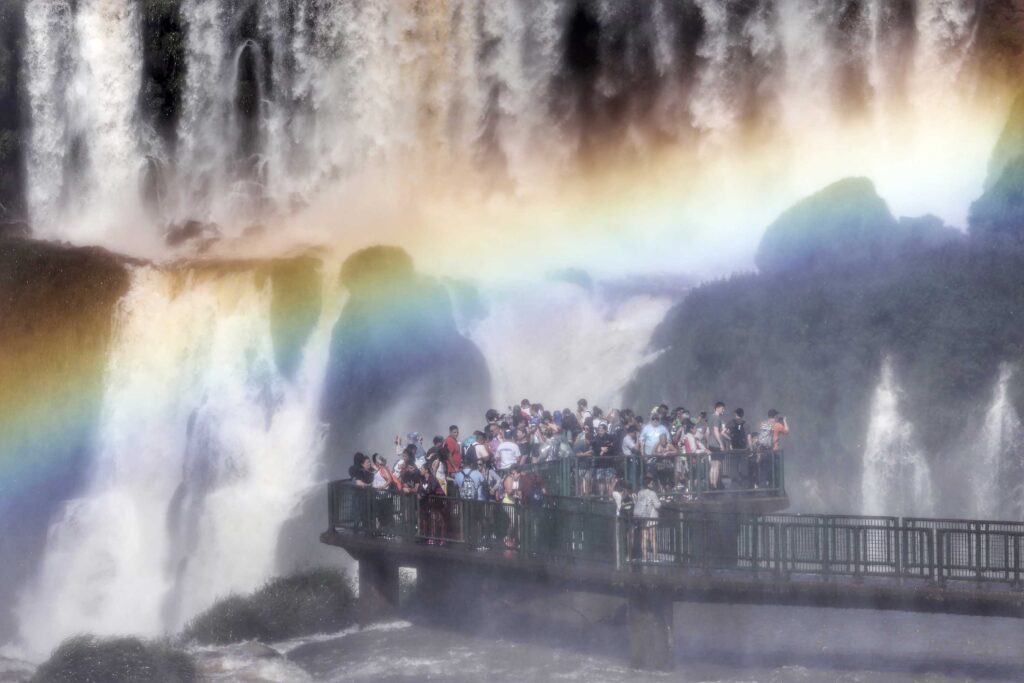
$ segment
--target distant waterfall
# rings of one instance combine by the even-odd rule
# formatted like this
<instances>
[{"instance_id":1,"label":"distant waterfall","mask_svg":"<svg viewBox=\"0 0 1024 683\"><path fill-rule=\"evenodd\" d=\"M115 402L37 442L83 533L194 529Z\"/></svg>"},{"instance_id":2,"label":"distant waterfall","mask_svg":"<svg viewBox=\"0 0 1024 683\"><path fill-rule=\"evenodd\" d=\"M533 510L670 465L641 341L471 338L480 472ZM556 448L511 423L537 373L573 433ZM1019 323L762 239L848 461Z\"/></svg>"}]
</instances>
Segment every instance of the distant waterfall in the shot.
<instances>
[{"instance_id":1,"label":"distant waterfall","mask_svg":"<svg viewBox=\"0 0 1024 683\"><path fill-rule=\"evenodd\" d=\"M184 0L180 3L182 80L173 144L160 141L139 105L143 82L139 6L131 0L27 0L25 66L31 130L27 149L30 213L40 235L125 247L125 236L160 253L165 228L186 220L215 222L227 236L291 217L320 201L338 201L368 183L374 192L449 189L461 201L553 195L576 181L589 159L608 159L601 172L619 172L670 157L740 165L751 157L751 130L770 154L812 165L796 171L774 163L772 175L785 181L791 199L815 189L802 180L808 174L834 178L838 174L885 175L878 155L906 159L909 151L886 147L895 140L915 153L953 135L971 156L983 150L977 186L996 135L971 117L976 4L967 0L919 0L917 14L901 13L883 2L665 0L575 3L552 0L368 0L356 3L339 0ZM868 143L874 156L824 163L817 135L858 150ZM879 135L913 101L909 130L928 131L917 140ZM864 110L879 119L866 130L849 123ZM884 193L903 174L875 178Z\"/></svg>"},{"instance_id":2,"label":"distant waterfall","mask_svg":"<svg viewBox=\"0 0 1024 683\"><path fill-rule=\"evenodd\" d=\"M862 469L862 513L870 515L928 515L933 513L934 503L930 470L924 453L916 437L913 426L900 415L899 404L901 391L896 380L891 358L886 358L883 362L880 381L873 395Z\"/></svg>"},{"instance_id":3,"label":"distant waterfall","mask_svg":"<svg viewBox=\"0 0 1024 683\"><path fill-rule=\"evenodd\" d=\"M1021 475L1024 467L1024 430L1021 420L1009 399L1008 386L1014 374L1014 367L1004 363L1000 370L992 402L984 418L979 439L969 453L971 461L967 464L974 497L974 516L983 519L1019 518L1024 515L1024 480Z\"/></svg>"},{"instance_id":4,"label":"distant waterfall","mask_svg":"<svg viewBox=\"0 0 1024 683\"><path fill-rule=\"evenodd\" d=\"M631 373L651 359L646 347L654 331L671 305L670 299L653 296L634 296L621 301L608 301L597 291L588 291L578 285L561 282L550 282L540 286L488 294L489 315L470 328L469 336L485 355L491 375L494 406L502 408L523 398L543 402L546 409L553 411L575 406L578 399L587 398L591 404L607 409L621 406L622 390L631 378Z\"/></svg>"},{"instance_id":5,"label":"distant waterfall","mask_svg":"<svg viewBox=\"0 0 1024 683\"><path fill-rule=\"evenodd\" d=\"M334 285L325 286L324 308L295 379L287 380L275 369L270 326L270 282L258 284L255 273L164 272L143 266L134 273L132 288L121 304L105 381L106 387L95 460L82 496L67 502L62 516L51 526L44 562L33 584L24 591L18 610L22 638L31 651L43 654L63 638L76 633L161 635L175 632L190 617L231 592L251 590L274 573L278 533L307 488L314 483L323 437L318 410L331 330L340 306Z\"/></svg>"}]
</instances>

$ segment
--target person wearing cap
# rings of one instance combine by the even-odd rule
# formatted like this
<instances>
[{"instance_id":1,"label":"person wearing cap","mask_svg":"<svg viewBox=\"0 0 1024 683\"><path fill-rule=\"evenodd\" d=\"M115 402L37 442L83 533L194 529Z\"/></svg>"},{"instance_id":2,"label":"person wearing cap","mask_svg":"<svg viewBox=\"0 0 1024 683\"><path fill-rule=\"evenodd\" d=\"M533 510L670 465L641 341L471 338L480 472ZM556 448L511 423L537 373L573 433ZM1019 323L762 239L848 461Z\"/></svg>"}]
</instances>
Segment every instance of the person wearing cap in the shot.
<instances>
[{"instance_id":1,"label":"person wearing cap","mask_svg":"<svg viewBox=\"0 0 1024 683\"><path fill-rule=\"evenodd\" d=\"M650 421L641 431L640 437L641 447L643 455L648 456L654 455L654 449L659 442L662 435L668 437L669 433L667 428L661 422L661 417L656 411L651 417Z\"/></svg>"}]
</instances>

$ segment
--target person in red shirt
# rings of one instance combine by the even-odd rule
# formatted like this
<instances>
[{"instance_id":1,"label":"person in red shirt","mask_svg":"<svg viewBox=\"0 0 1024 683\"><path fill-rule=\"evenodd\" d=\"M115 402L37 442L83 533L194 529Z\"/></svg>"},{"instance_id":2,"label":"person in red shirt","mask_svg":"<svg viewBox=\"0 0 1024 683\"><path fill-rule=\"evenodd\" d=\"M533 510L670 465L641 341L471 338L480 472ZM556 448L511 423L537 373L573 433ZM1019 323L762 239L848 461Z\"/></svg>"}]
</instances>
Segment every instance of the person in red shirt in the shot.
<instances>
[{"instance_id":1,"label":"person in red shirt","mask_svg":"<svg viewBox=\"0 0 1024 683\"><path fill-rule=\"evenodd\" d=\"M454 473L462 468L462 458L461 449L459 441L459 428L456 424L449 427L449 433L444 442L444 445L447 449L449 453L449 463Z\"/></svg>"}]
</instances>

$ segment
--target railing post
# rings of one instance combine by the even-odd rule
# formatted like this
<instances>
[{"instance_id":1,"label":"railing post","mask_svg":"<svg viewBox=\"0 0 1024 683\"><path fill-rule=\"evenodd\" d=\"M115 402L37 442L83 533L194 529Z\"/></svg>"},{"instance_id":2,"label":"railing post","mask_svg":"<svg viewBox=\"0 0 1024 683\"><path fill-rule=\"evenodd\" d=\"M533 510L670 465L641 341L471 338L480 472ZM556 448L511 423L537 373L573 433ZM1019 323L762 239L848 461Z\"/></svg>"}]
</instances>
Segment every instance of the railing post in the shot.
<instances>
[{"instance_id":1,"label":"railing post","mask_svg":"<svg viewBox=\"0 0 1024 683\"><path fill-rule=\"evenodd\" d=\"M328 527L327 531L332 532L336 530L338 516L337 513L337 500L338 494L336 482L328 482Z\"/></svg>"},{"instance_id":2,"label":"railing post","mask_svg":"<svg viewBox=\"0 0 1024 683\"><path fill-rule=\"evenodd\" d=\"M975 571L976 581L981 582L982 578L982 547L983 539L987 537L983 534L982 525L976 525L972 524L971 527L974 527L973 535L975 539Z\"/></svg>"}]
</instances>

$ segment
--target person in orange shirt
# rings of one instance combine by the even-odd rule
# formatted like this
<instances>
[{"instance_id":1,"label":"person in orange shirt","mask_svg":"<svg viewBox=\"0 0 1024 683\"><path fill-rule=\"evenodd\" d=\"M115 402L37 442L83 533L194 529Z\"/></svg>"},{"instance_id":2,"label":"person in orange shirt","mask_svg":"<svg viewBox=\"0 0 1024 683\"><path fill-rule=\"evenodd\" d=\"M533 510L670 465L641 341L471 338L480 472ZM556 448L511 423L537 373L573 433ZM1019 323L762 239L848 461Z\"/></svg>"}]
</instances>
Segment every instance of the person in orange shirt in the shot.
<instances>
[{"instance_id":1,"label":"person in orange shirt","mask_svg":"<svg viewBox=\"0 0 1024 683\"><path fill-rule=\"evenodd\" d=\"M781 450L782 441L781 436L789 434L789 430L787 418L778 414L776 410L771 410L768 414L770 418L775 420L772 430L773 434L772 449L776 454Z\"/></svg>"}]
</instances>

